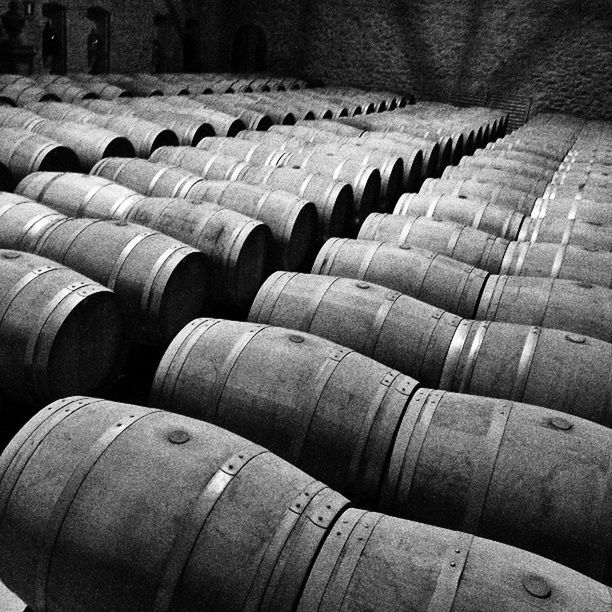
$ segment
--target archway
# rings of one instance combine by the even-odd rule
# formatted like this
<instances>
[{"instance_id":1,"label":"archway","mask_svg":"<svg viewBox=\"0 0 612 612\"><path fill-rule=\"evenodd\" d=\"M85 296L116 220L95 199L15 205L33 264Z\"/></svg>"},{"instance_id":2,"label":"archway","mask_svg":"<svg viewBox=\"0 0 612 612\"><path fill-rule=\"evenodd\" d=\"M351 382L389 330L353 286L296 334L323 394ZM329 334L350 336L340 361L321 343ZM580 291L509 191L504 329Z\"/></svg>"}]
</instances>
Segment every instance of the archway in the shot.
<instances>
[{"instance_id":1,"label":"archway","mask_svg":"<svg viewBox=\"0 0 612 612\"><path fill-rule=\"evenodd\" d=\"M262 28L251 24L240 26L235 35L233 41L231 68L233 72L263 72L266 70L267 48L267 42L265 34Z\"/></svg>"},{"instance_id":2,"label":"archway","mask_svg":"<svg viewBox=\"0 0 612 612\"><path fill-rule=\"evenodd\" d=\"M87 9L87 18L93 22L93 26L88 36L87 43L87 57L90 74L110 73L110 13L101 7L94 6Z\"/></svg>"},{"instance_id":3,"label":"archway","mask_svg":"<svg viewBox=\"0 0 612 612\"><path fill-rule=\"evenodd\" d=\"M67 48L66 25L66 6L55 2L49 2L42 5L42 15L46 20L42 35L42 53L43 65L52 74L66 74L67 70Z\"/></svg>"}]
</instances>

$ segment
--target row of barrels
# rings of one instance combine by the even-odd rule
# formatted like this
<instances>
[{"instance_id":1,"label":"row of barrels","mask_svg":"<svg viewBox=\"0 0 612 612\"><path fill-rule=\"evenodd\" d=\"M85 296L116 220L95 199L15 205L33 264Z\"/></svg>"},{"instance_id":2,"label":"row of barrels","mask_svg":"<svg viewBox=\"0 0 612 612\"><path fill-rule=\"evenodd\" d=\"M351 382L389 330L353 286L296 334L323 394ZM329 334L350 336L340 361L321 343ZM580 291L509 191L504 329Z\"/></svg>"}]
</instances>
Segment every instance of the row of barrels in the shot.
<instances>
[{"instance_id":1,"label":"row of barrels","mask_svg":"<svg viewBox=\"0 0 612 612\"><path fill-rule=\"evenodd\" d=\"M571 612L604 612L612 603L609 587L543 557L466 532L437 527L354 507L345 496L255 443L210 424L157 409L81 397L70 397L46 407L29 421L0 456L0 576L7 585L36 611L53 607L78 612L150 610L218 611L265 610L277 612L355 609L427 612L446 610L525 612L546 609ZM493 482L482 521L499 530L490 511L505 513L516 505L536 513L526 486L516 487L508 497L505 477L512 481L513 450L521 454L524 438L543 429L552 465L558 455L555 446L587 445L593 452L592 470L587 467L586 450L580 449L581 463L551 466L561 478L575 471L580 483L592 483L607 452L605 437L579 420L557 421L555 416L515 404L497 413L494 441L508 428L504 451L497 457L483 444L462 443L466 457L484 451L479 468L499 461ZM423 415L414 427L424 465L412 467L416 504L431 505L427 517L443 514L439 497L427 501L421 483L431 482L426 473L442 463L436 456L444 445L426 448L428 427L447 432L455 416L440 397L422 411L416 404L428 396L419 392L405 414ZM578 549L586 520L575 525L568 522L550 532L550 548L555 546L557 536L567 541L570 551ZM603 507L604 499L576 498L577 489L568 491L585 511ZM474 422L473 438L476 442L490 414L469 412ZM299 344L282 329L279 338L305 351L312 338L299 336ZM453 515L478 513L472 502ZM593 554L604 557L606 541L600 540ZM542 454L524 456L523 470ZM478 474L480 491L486 490L489 481ZM550 499L550 484L534 479L534 486L543 485Z\"/></svg>"}]
</instances>

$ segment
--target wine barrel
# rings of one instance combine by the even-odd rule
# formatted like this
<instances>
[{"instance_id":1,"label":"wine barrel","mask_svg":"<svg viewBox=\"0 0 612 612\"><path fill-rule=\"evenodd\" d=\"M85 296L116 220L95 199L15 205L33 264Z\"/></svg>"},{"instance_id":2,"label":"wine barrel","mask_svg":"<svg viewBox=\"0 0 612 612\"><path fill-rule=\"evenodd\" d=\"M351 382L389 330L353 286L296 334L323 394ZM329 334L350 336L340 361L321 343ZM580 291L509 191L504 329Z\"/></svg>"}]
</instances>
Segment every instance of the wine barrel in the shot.
<instances>
[{"instance_id":1,"label":"wine barrel","mask_svg":"<svg viewBox=\"0 0 612 612\"><path fill-rule=\"evenodd\" d=\"M135 157L135 151L133 145L126 138L104 128L71 122L63 122L59 123L48 121L43 121L31 127L34 132L55 140L73 149L79 158L81 168L85 171L89 171L99 160L105 157Z\"/></svg>"},{"instance_id":2,"label":"wine barrel","mask_svg":"<svg viewBox=\"0 0 612 612\"><path fill-rule=\"evenodd\" d=\"M141 226L124 222L66 218L57 220L52 209L40 214L41 205L28 206L14 203L2 211L3 222L12 228L1 245L6 248L15 247L36 253L70 267L115 291L123 301L131 320L134 339L149 344L167 344L187 322L202 314L207 294L204 256L197 251L169 237Z\"/></svg>"},{"instance_id":3,"label":"wine barrel","mask_svg":"<svg viewBox=\"0 0 612 612\"><path fill-rule=\"evenodd\" d=\"M251 109L237 107L232 102L220 97L214 98L211 96L198 96L193 99L199 102L206 106L235 116L245 124L247 130L259 130L263 131L267 130L273 125L273 121L271 117L265 113L261 113Z\"/></svg>"},{"instance_id":4,"label":"wine barrel","mask_svg":"<svg viewBox=\"0 0 612 612\"><path fill-rule=\"evenodd\" d=\"M371 504L376 499L395 431L405 407L418 385L415 381L363 356L324 339L275 327L215 319L200 319L189 323L168 348L159 365L152 388L151 405L211 422L260 443L290 462L334 487L339 487L349 496ZM202 371L202 359L211 366Z\"/></svg>"},{"instance_id":5,"label":"wine barrel","mask_svg":"<svg viewBox=\"0 0 612 612\"><path fill-rule=\"evenodd\" d=\"M260 290L249 313L249 321L279 326L315 334L357 351L418 380L427 386L458 392L521 401L555 409L608 425L612 425L612 345L600 340L556 330L505 323L473 321L461 318L389 289L362 281L325 276L278 272L269 277Z\"/></svg>"},{"instance_id":6,"label":"wine barrel","mask_svg":"<svg viewBox=\"0 0 612 612\"><path fill-rule=\"evenodd\" d=\"M166 234L199 250L206 255L211 298L225 303L245 306L250 304L262 282L271 235L267 226L244 215L206 202L196 203L177 198L150 198L101 177L78 174L37 173L27 176L17 187L17 193L42 202L69 216L124 220L146 226Z\"/></svg>"},{"instance_id":7,"label":"wine barrel","mask_svg":"<svg viewBox=\"0 0 612 612\"><path fill-rule=\"evenodd\" d=\"M316 207L319 220L320 238L345 235L349 212L352 207L353 194L351 186L319 174L312 174L295 169L270 166L257 166L242 162L235 158L216 154L190 147L164 147L159 149L150 157L150 161L178 166L211 180L234 180L269 188L282 190L313 202Z\"/></svg>"},{"instance_id":8,"label":"wine barrel","mask_svg":"<svg viewBox=\"0 0 612 612\"><path fill-rule=\"evenodd\" d=\"M64 215L42 204L37 203L21 195L6 193L0 193L0 248L12 248L20 250L28 250L28 232L37 233L43 232L65 219Z\"/></svg>"},{"instance_id":9,"label":"wine barrel","mask_svg":"<svg viewBox=\"0 0 612 612\"><path fill-rule=\"evenodd\" d=\"M549 181L555 172L551 169L533 164L527 161L506 159L494 156L474 155L475 156L463 157L458 165L459 168L472 169L478 172L490 169L513 173L522 177L528 180L541 181Z\"/></svg>"},{"instance_id":10,"label":"wine barrel","mask_svg":"<svg viewBox=\"0 0 612 612\"><path fill-rule=\"evenodd\" d=\"M2 395L23 406L36 407L70 394L96 392L113 382L121 362L127 332L118 300L112 292L75 271L39 256L15 251L1 250L0 255L0 359L3 365L0 369L0 390Z\"/></svg>"},{"instance_id":11,"label":"wine barrel","mask_svg":"<svg viewBox=\"0 0 612 612\"><path fill-rule=\"evenodd\" d=\"M373 213L365 220L358 235L358 239L390 242L397 245L423 248L446 256L493 273L498 273L510 242L506 240L469 227L448 221L441 221L426 217L412 217Z\"/></svg>"},{"instance_id":12,"label":"wine barrel","mask_svg":"<svg viewBox=\"0 0 612 612\"><path fill-rule=\"evenodd\" d=\"M312 274L319 274L370 281L400 292L432 305L469 318L474 317L484 285L489 275L485 271L469 266L447 257L422 249L409 247L403 248L387 243L365 240L355 240L332 238L325 243L319 252L312 268Z\"/></svg>"},{"instance_id":13,"label":"wine barrel","mask_svg":"<svg viewBox=\"0 0 612 612\"><path fill-rule=\"evenodd\" d=\"M491 143L485 149L481 149L475 152L474 158L478 158L495 159L522 162L529 165L542 168L549 170L556 171L559 166L559 162L542 156L535 153L531 153L512 149L495 148Z\"/></svg>"},{"instance_id":14,"label":"wine barrel","mask_svg":"<svg viewBox=\"0 0 612 612\"><path fill-rule=\"evenodd\" d=\"M117 104L98 100L93 100L82 104L97 113L114 116L118 115L135 117L163 127L175 133L181 145L194 146L205 137L214 135L214 130L211 125L204 121L198 121L185 116L168 112L140 110Z\"/></svg>"},{"instance_id":15,"label":"wine barrel","mask_svg":"<svg viewBox=\"0 0 612 612\"><path fill-rule=\"evenodd\" d=\"M35 124L44 122L44 119L37 114L22 108L15 108L0 106L0 126L6 128L13 128L25 130L31 130Z\"/></svg>"},{"instance_id":16,"label":"wine barrel","mask_svg":"<svg viewBox=\"0 0 612 612\"><path fill-rule=\"evenodd\" d=\"M55 100L59 101L59 97L37 86L26 83L17 83L0 84L0 99L8 100L15 105L22 105L31 102L39 102Z\"/></svg>"},{"instance_id":17,"label":"wine barrel","mask_svg":"<svg viewBox=\"0 0 612 612\"><path fill-rule=\"evenodd\" d=\"M332 533L326 540L318 555L303 592L297 612L356 610L378 610L388 612L434 612L450 610L476 612L538 612L547 608L559 612L602 612L611 604L609 590L601 584L552 561L493 541L472 537L462 533L355 509L349 509L341 515Z\"/></svg>"},{"instance_id":18,"label":"wine barrel","mask_svg":"<svg viewBox=\"0 0 612 612\"><path fill-rule=\"evenodd\" d=\"M527 215L531 213L537 198L533 196L509 187L505 185L492 182L482 183L468 179L445 179L444 180L428 179L424 181L419 193L424 194L442 194L470 199L481 198L489 203L509 208Z\"/></svg>"},{"instance_id":19,"label":"wine barrel","mask_svg":"<svg viewBox=\"0 0 612 612\"><path fill-rule=\"evenodd\" d=\"M597 251L592 251L568 245L558 245L539 243L513 242L509 245L498 273L519 276L529 276L559 278L586 282L612 288L612 256L609 252Z\"/></svg>"},{"instance_id":20,"label":"wine barrel","mask_svg":"<svg viewBox=\"0 0 612 612\"><path fill-rule=\"evenodd\" d=\"M534 243L538 242L551 243L556 243L564 245L570 244L574 246L596 251L612 251L612 227L604 225L599 222L586 222L575 219L566 219L555 217L542 217L535 219L526 219L516 240Z\"/></svg>"},{"instance_id":21,"label":"wine barrel","mask_svg":"<svg viewBox=\"0 0 612 612\"><path fill-rule=\"evenodd\" d=\"M607 520L606 501L610 494L610 472L608 468L612 434L611 430L543 408L501 400L420 389L415 381L368 358L316 336L274 327L214 319L201 319L188 324L167 349L154 379L151 402L154 406L211 422L264 446L350 497L372 508L384 508L399 516L488 537L547 556L606 582L610 582L610 564L600 538L611 538L601 527ZM511 502L504 497L508 489L514 489ZM550 493L549 474L557 474ZM546 496L547 506L533 502ZM201 363L211 364L203 376ZM572 460L576 452L583 458L580 462Z\"/></svg>"},{"instance_id":22,"label":"wine barrel","mask_svg":"<svg viewBox=\"0 0 612 612\"><path fill-rule=\"evenodd\" d=\"M535 218L544 218L548 217L557 218L577 219L583 222L599 224L606 226L612 225L612 208L604 205L600 202L591 200L563 198L538 198L530 215Z\"/></svg>"},{"instance_id":23,"label":"wine barrel","mask_svg":"<svg viewBox=\"0 0 612 612\"><path fill-rule=\"evenodd\" d=\"M161 127L156 124L140 118L111 115L102 115L92 111L66 104L46 104L29 105L30 109L49 119L74 121L84 123L93 124L124 136L134 145L137 155L141 157L147 157L156 149L161 146L175 146L179 144L178 137L170 130Z\"/></svg>"},{"instance_id":24,"label":"wine barrel","mask_svg":"<svg viewBox=\"0 0 612 612\"><path fill-rule=\"evenodd\" d=\"M20 431L0 458L0 576L5 584L38 611L56 606L76 612L164 610L237 612L248 608L270 612L294 609L318 548L349 500L259 446L212 425L163 411L83 397L71 397L42 410Z\"/></svg>"},{"instance_id":25,"label":"wine barrel","mask_svg":"<svg viewBox=\"0 0 612 612\"><path fill-rule=\"evenodd\" d=\"M512 171L506 171L494 169L451 166L446 168L442 175L442 179L468 179L483 183L492 183L495 185L504 185L522 192L535 198L542 196L548 184L547 179L536 179L529 177L519 175Z\"/></svg>"},{"instance_id":26,"label":"wine barrel","mask_svg":"<svg viewBox=\"0 0 612 612\"><path fill-rule=\"evenodd\" d=\"M250 163L258 165L278 165L286 153L277 149L277 148L241 140L240 138L233 139L227 138L216 137L214 138L205 138L198 143L197 148L238 158Z\"/></svg>"},{"instance_id":27,"label":"wine barrel","mask_svg":"<svg viewBox=\"0 0 612 612\"><path fill-rule=\"evenodd\" d=\"M522 226L527 218L521 213L477 199L468 199L454 196L439 194L422 194L404 194L399 199L392 214L413 217L423 216L443 221L451 221L468 226L510 240L517 240Z\"/></svg>"},{"instance_id":28,"label":"wine barrel","mask_svg":"<svg viewBox=\"0 0 612 612\"><path fill-rule=\"evenodd\" d=\"M79 159L73 150L49 138L24 130L0 127L0 164L6 168L11 176L10 180L5 177L8 187L13 188L22 179L32 172L54 170L67 172L78 170L79 166Z\"/></svg>"},{"instance_id":29,"label":"wine barrel","mask_svg":"<svg viewBox=\"0 0 612 612\"><path fill-rule=\"evenodd\" d=\"M178 168L170 168L142 160L124 160L120 158L109 158L100 162L92 169L92 173L118 182L149 195L164 197L182 197L205 202L213 202L223 207L231 209L263 222L270 228L274 241L270 259L271 265L286 269L299 269L310 254L312 247L311 242L317 231L317 215L315 205L282 191L271 191L247 184L224 181L205 181L200 177Z\"/></svg>"},{"instance_id":30,"label":"wine barrel","mask_svg":"<svg viewBox=\"0 0 612 612\"><path fill-rule=\"evenodd\" d=\"M568 331L612 342L612 294L610 289L580 281L511 276L491 276L486 282L475 318L485 320L534 325Z\"/></svg>"}]
</instances>

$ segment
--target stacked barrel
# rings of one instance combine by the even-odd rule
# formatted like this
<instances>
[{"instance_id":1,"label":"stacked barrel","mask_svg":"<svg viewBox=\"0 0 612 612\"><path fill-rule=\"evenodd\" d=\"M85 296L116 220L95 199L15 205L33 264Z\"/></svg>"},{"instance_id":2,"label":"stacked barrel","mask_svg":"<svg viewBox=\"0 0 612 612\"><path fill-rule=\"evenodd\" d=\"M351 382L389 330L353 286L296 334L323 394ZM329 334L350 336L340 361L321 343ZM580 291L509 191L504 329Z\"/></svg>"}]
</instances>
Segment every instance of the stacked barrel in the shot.
<instances>
[{"instance_id":1,"label":"stacked barrel","mask_svg":"<svg viewBox=\"0 0 612 612\"><path fill-rule=\"evenodd\" d=\"M486 108L465 109L350 88L306 88L298 81L253 75L163 75L39 78L36 83L64 101L27 100L18 108L0 107L0 123L11 141L0 150L7 190L0 197L0 329L0 394L21 409L21 428L0 456L0 578L34 610L266 610L280 612L334 610L523 612L542 609L597 612L612 608L612 215L609 210L612 131L609 125L544 114L511 134L505 134L506 115ZM125 155L89 148L64 123L121 134L134 148ZM135 389L132 369L140 358L147 363ZM20 137L29 149L9 146Z\"/></svg>"}]
</instances>

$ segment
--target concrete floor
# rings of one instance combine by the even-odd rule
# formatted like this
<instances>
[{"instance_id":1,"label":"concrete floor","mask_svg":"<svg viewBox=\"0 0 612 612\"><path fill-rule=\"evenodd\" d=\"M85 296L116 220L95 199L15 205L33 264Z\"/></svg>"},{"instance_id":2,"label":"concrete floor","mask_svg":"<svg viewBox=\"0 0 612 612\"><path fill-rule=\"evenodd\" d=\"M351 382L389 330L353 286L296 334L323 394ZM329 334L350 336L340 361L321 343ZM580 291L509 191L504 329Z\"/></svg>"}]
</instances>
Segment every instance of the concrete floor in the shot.
<instances>
[{"instance_id":1,"label":"concrete floor","mask_svg":"<svg viewBox=\"0 0 612 612\"><path fill-rule=\"evenodd\" d=\"M25 608L25 604L0 581L0 612L23 612Z\"/></svg>"}]
</instances>

